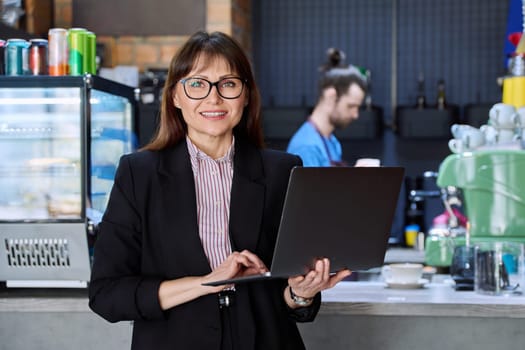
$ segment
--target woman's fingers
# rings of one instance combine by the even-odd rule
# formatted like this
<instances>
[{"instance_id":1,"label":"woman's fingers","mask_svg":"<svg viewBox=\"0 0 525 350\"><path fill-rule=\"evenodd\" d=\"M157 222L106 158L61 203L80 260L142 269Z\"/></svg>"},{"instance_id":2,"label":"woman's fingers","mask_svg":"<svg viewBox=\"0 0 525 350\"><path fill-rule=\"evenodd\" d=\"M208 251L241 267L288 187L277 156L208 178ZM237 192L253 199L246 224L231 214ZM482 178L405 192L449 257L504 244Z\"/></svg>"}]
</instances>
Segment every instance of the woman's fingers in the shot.
<instances>
[{"instance_id":1,"label":"woman's fingers","mask_svg":"<svg viewBox=\"0 0 525 350\"><path fill-rule=\"evenodd\" d=\"M237 262L242 264L245 268L251 268L264 272L268 271L267 267L266 266L262 260L255 254L247 250L245 250L236 254L237 260L238 258Z\"/></svg>"},{"instance_id":2,"label":"woman's fingers","mask_svg":"<svg viewBox=\"0 0 525 350\"><path fill-rule=\"evenodd\" d=\"M305 275L292 277L288 280L289 284L295 291L297 290L296 294L301 296L310 297L325 289L331 288L346 277L352 273L347 269L341 270L331 276L330 271L330 263L329 259L325 258L316 261L314 268ZM302 291L303 295L300 294Z\"/></svg>"}]
</instances>

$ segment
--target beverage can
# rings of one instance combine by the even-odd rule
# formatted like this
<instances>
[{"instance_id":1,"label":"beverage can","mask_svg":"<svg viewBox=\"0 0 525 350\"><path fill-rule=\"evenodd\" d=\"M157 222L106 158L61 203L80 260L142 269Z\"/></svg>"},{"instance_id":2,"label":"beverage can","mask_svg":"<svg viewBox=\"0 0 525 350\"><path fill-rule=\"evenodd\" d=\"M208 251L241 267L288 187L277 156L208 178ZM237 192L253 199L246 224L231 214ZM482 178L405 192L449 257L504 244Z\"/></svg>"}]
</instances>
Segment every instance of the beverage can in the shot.
<instances>
[{"instance_id":1,"label":"beverage can","mask_svg":"<svg viewBox=\"0 0 525 350\"><path fill-rule=\"evenodd\" d=\"M6 42L5 41L0 39L0 75L6 74L5 73L5 56L4 58L5 46Z\"/></svg>"},{"instance_id":2,"label":"beverage can","mask_svg":"<svg viewBox=\"0 0 525 350\"><path fill-rule=\"evenodd\" d=\"M62 28L51 28L48 33L48 65L49 75L56 76L62 76L68 74L68 45L67 30Z\"/></svg>"},{"instance_id":3,"label":"beverage can","mask_svg":"<svg viewBox=\"0 0 525 350\"><path fill-rule=\"evenodd\" d=\"M418 233L420 229L419 225L415 224L410 224L405 227L405 242L408 247L415 247Z\"/></svg>"},{"instance_id":4,"label":"beverage can","mask_svg":"<svg viewBox=\"0 0 525 350\"><path fill-rule=\"evenodd\" d=\"M15 76L28 74L29 70L28 57L29 42L23 39L18 39L15 38L7 40L7 44L5 48L5 75Z\"/></svg>"},{"instance_id":5,"label":"beverage can","mask_svg":"<svg viewBox=\"0 0 525 350\"><path fill-rule=\"evenodd\" d=\"M44 39L30 39L29 56L29 70L31 75L48 75L48 40Z\"/></svg>"},{"instance_id":6,"label":"beverage can","mask_svg":"<svg viewBox=\"0 0 525 350\"><path fill-rule=\"evenodd\" d=\"M83 65L84 63L84 71L91 74L96 74L97 70L96 63L96 36L93 32L87 31L86 36L84 58Z\"/></svg>"},{"instance_id":7,"label":"beverage can","mask_svg":"<svg viewBox=\"0 0 525 350\"><path fill-rule=\"evenodd\" d=\"M87 34L87 30L83 28L72 28L68 31L69 53L69 75L81 75L85 73L86 69L84 66L84 60Z\"/></svg>"}]
</instances>

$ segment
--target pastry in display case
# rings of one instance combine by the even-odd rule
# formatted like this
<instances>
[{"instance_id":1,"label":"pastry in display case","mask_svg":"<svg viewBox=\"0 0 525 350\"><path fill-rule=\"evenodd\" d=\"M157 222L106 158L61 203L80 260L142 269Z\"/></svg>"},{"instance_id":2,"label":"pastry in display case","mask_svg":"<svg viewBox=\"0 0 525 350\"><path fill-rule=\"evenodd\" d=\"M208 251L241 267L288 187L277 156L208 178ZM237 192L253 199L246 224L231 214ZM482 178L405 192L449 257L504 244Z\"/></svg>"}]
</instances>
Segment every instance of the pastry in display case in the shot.
<instances>
[{"instance_id":1,"label":"pastry in display case","mask_svg":"<svg viewBox=\"0 0 525 350\"><path fill-rule=\"evenodd\" d=\"M0 76L0 175L0 239L2 244L0 250L0 281L6 281L8 286L86 286L90 273L90 251L95 232L106 206L118 162L122 155L135 151L137 143L135 125L138 91L134 88L92 75L55 77L47 76Z\"/></svg>"}]
</instances>

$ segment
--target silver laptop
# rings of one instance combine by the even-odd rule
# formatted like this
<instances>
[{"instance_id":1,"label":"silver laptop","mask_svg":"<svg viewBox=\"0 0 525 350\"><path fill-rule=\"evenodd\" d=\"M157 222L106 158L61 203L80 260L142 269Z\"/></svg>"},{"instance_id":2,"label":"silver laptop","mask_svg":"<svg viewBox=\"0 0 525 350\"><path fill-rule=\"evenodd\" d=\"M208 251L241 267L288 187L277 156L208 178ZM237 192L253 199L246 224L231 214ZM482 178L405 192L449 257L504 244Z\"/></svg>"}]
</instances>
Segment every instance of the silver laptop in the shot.
<instances>
[{"instance_id":1,"label":"silver laptop","mask_svg":"<svg viewBox=\"0 0 525 350\"><path fill-rule=\"evenodd\" d=\"M270 271L264 274L241 277L205 283L213 286L273 278L285 278L306 273L313 268L315 260L326 257L330 259L331 273L347 267L351 271L366 270L383 264L399 194L404 174L404 168L398 167L297 167L292 170L289 182Z\"/></svg>"}]
</instances>

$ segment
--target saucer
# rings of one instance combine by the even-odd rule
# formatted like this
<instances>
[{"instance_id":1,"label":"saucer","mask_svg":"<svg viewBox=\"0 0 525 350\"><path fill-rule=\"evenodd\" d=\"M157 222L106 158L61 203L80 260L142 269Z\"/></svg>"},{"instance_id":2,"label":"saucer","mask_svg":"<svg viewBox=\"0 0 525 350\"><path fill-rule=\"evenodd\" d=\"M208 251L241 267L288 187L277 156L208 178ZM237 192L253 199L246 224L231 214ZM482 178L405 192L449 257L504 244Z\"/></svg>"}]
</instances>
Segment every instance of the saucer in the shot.
<instances>
[{"instance_id":1,"label":"saucer","mask_svg":"<svg viewBox=\"0 0 525 350\"><path fill-rule=\"evenodd\" d=\"M396 282L392 280L387 280L386 282L388 287L394 289L417 289L422 288L425 284L429 283L429 280L423 278L418 280L418 282L414 283L410 283Z\"/></svg>"}]
</instances>

